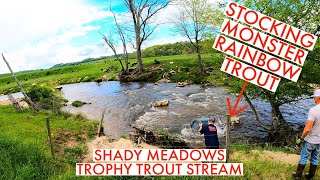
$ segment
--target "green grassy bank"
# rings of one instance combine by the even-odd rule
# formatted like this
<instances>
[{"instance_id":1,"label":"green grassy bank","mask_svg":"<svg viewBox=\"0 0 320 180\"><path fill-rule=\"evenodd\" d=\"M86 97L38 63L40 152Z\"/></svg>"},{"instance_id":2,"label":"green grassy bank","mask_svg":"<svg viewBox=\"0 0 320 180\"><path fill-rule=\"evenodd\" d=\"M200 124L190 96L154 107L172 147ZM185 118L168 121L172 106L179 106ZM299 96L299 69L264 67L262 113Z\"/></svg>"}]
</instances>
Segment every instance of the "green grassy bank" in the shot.
<instances>
[{"instance_id":1,"label":"green grassy bank","mask_svg":"<svg viewBox=\"0 0 320 180\"><path fill-rule=\"evenodd\" d=\"M65 113L59 115L55 115L48 111L43 111L39 113L35 113L29 110L25 110L22 112L16 112L12 106L0 106L0 179L47 179L52 177L56 177L69 172L74 172L76 162L82 162L82 157L86 151L86 142L94 137L96 131L97 123L86 119L79 115L72 115ZM55 158L52 158L49 146L45 118L49 118L52 135L53 139Z\"/></svg>"},{"instance_id":2,"label":"green grassy bank","mask_svg":"<svg viewBox=\"0 0 320 180\"><path fill-rule=\"evenodd\" d=\"M63 113L58 115L55 115L48 111L43 111L39 113L35 113L29 110L21 112L16 112L12 106L0 106L0 179L192 179L212 179L212 177L149 177L75 177L75 163L82 162L82 158L86 151L86 142L93 138L96 131L97 123L86 119L79 115L72 115ZM263 151L267 150L276 155L275 157L288 156L289 160L291 156L296 156L292 152L285 149L269 147L251 147L238 143L231 146L231 152L230 161L244 163L244 177L217 177L217 179L286 179L290 178L290 173L295 170L295 159L292 163L284 162L275 158L269 158L270 154L263 155ZM50 118L50 121L54 145L55 158L51 157L46 131L45 118ZM318 178L320 174L318 171Z\"/></svg>"},{"instance_id":3,"label":"green grassy bank","mask_svg":"<svg viewBox=\"0 0 320 180\"><path fill-rule=\"evenodd\" d=\"M85 63L80 63L76 65L47 69L23 72L16 73L18 79L24 87L29 87L35 83L40 84L44 83L50 86L56 86L60 84L65 84L94 81L100 78L106 81L117 80L117 75L121 69L119 63L110 58L97 61ZM179 55L143 58L144 66L147 71L161 65L163 71L157 74L153 77L148 77L147 80L153 82L160 80L165 71L166 72L173 70L177 72L169 78L174 82L189 80L193 81L194 83L211 82L217 85L223 85L223 79L227 75L219 70L223 59L220 53L214 54L203 54L202 57L205 67L214 69L210 76L206 77L199 77L199 67L197 61L197 54ZM10 74L2 74L0 77L0 94L5 94L9 92L15 92L20 91ZM130 66L137 61L135 59L131 59L129 67ZM159 64L154 64L155 59L161 62ZM105 71L110 68L108 72Z\"/></svg>"}]
</instances>

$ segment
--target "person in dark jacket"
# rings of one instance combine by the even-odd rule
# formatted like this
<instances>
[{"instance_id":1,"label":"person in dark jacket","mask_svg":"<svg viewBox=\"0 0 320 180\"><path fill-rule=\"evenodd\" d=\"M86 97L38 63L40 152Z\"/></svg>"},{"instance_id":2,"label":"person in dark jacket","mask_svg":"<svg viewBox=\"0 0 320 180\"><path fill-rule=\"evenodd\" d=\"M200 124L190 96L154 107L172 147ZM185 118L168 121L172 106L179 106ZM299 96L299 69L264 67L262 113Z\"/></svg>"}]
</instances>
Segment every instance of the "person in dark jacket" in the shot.
<instances>
[{"instance_id":1,"label":"person in dark jacket","mask_svg":"<svg viewBox=\"0 0 320 180\"><path fill-rule=\"evenodd\" d=\"M206 148L209 149L219 149L219 142L217 134L217 129L215 125L214 126L215 119L209 119L208 121L208 125L203 126L202 122L199 122L199 129L198 133L201 135L204 134Z\"/></svg>"}]
</instances>

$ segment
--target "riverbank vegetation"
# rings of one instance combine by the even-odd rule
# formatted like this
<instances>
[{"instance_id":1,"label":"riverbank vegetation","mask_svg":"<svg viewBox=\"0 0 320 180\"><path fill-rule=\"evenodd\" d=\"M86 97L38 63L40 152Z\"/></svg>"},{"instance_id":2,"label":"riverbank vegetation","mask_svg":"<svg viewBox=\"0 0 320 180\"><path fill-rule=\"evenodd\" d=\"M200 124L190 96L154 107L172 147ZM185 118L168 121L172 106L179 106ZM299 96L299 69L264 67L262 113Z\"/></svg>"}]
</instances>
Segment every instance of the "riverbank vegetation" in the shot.
<instances>
[{"instance_id":1,"label":"riverbank vegetation","mask_svg":"<svg viewBox=\"0 0 320 180\"><path fill-rule=\"evenodd\" d=\"M88 120L80 115L73 115L66 113L61 113L57 116L50 111L45 111L43 110L38 113L25 109L21 113L14 110L13 106L0 106L0 129L1 133L0 138L0 179L46 179L66 173L69 171L74 172L76 162L81 162L83 156L86 152L86 147L85 143L95 136L97 124L95 121ZM51 157L45 118L49 118L50 122L51 134L53 138L53 150L55 158Z\"/></svg>"},{"instance_id":2,"label":"riverbank vegetation","mask_svg":"<svg viewBox=\"0 0 320 180\"><path fill-rule=\"evenodd\" d=\"M75 163L83 161L84 154L87 153L87 148L86 143L94 137L96 132L97 122L90 121L79 115L62 114L58 115L51 114L51 111L43 111L36 113L30 110L25 110L22 112L16 112L12 106L0 106L1 113L0 116L0 131L2 132L0 138L0 178L3 179L97 179L141 179L141 177L75 177ZM238 143L231 145L231 151L230 162L240 162L244 163L244 177L217 177L217 179L258 179L262 178L273 179L286 179L291 176L291 171L294 171L298 156L295 151L282 148L276 148L268 146L248 146L243 143ZM45 118L50 118L50 123L54 146L55 159L51 156L48 142L45 122ZM143 177L143 179L181 179L181 177ZM182 178L186 179L212 179L212 177L203 177L191 176ZM320 175L319 171L317 175Z\"/></svg>"},{"instance_id":3,"label":"riverbank vegetation","mask_svg":"<svg viewBox=\"0 0 320 180\"><path fill-rule=\"evenodd\" d=\"M17 78L24 87L30 87L34 84L44 84L52 87L65 84L84 82L92 82L100 79L104 81L112 81L117 80L117 77L120 71L120 64L111 58L106 59L91 62L81 63L74 65L26 72L20 72L16 73ZM186 54L184 55L163 56L155 57L149 57L144 59L145 70L150 70L158 68L157 73L153 74L155 76L148 76L143 79L136 79L136 81L142 80L146 81L155 82L163 78L164 73L174 69L175 75L170 76L170 81L175 82L190 80L196 83L200 83L214 80L212 81L218 85L224 81L216 81L217 78L207 77L199 77L199 72L197 64L197 54ZM2 74L0 77L0 94L10 93L20 91L10 74ZM223 58L221 53L213 53L211 54L204 54L203 59L205 66L209 72L214 69L218 71ZM135 59L130 59L129 61L133 69L135 69ZM224 73L214 72L214 75L223 75L219 79L223 78ZM161 63L156 65L155 60L159 61Z\"/></svg>"},{"instance_id":4,"label":"riverbank vegetation","mask_svg":"<svg viewBox=\"0 0 320 180\"><path fill-rule=\"evenodd\" d=\"M286 118L282 114L280 107L285 104L293 103L309 96L313 94L315 86L313 85L319 86L320 82L320 77L319 73L316 73L320 67L319 55L320 53L320 42L318 40L313 49L308 55L305 62L298 81L295 82L282 78L276 92L274 93L254 85L250 84L247 87L243 95L245 99L254 113L256 122L270 134L270 140L276 144L281 145L290 145L295 144L296 137L301 135L301 130L297 132L289 125ZM249 1L245 1L245 6L259 11L268 16L270 16L278 20L294 26L299 29L303 29L308 32L316 35L320 33L320 29L312 25L316 24L320 21L313 17L310 12L317 11L320 4L313 1L290 1L290 6L288 6L289 1L273 2L247 0ZM261 119L260 113L256 111L255 107L252 103L252 100L260 100L268 102L272 110L272 114L271 118L267 120ZM239 93L243 84L242 80L235 79L233 86L229 88L231 93ZM300 17L293 19L288 17Z\"/></svg>"}]
</instances>

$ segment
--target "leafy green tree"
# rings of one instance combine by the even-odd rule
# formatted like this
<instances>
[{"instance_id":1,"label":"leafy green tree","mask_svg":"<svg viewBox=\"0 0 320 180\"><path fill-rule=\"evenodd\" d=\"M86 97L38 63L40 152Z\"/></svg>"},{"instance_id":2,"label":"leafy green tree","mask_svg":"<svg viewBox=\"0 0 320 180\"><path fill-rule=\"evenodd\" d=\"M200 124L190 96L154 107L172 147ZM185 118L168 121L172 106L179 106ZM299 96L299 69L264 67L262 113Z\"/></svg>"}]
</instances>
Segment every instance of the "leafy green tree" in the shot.
<instances>
[{"instance_id":1,"label":"leafy green tree","mask_svg":"<svg viewBox=\"0 0 320 180\"><path fill-rule=\"evenodd\" d=\"M244 95L246 100L252 109L256 120L260 126L269 131L273 141L281 142L286 144L289 136L294 134L292 133L292 129L287 123L280 110L280 106L284 104L295 102L312 93L314 89L309 85L312 83L319 84L320 75L318 72L320 67L319 59L320 43L318 42L315 47L313 52L311 52L307 58L299 79L298 82L293 82L282 78L277 90L275 93L269 91L251 84L247 86ZM313 34L319 34L320 31L319 26L319 14L319 1L309 0L304 1L292 0L277 0L273 1L269 0L248 0L244 2L246 7L256 10L262 13L306 31ZM258 99L266 101L270 103L272 110L272 117L269 123L262 121L251 100ZM230 92L236 93L240 92L243 82L244 81L233 78L234 86L230 87ZM295 138L289 138L293 140Z\"/></svg>"},{"instance_id":2,"label":"leafy green tree","mask_svg":"<svg viewBox=\"0 0 320 180\"><path fill-rule=\"evenodd\" d=\"M205 38L207 34L210 34L213 29L220 18L221 11L220 11L219 7L216 7L207 0L185 0L178 3L179 8L179 15L174 23L177 31L182 35L188 38L188 39L195 49L198 56L198 61L200 69L200 73L203 77L206 74L203 63L201 57L201 47L200 43Z\"/></svg>"}]
</instances>

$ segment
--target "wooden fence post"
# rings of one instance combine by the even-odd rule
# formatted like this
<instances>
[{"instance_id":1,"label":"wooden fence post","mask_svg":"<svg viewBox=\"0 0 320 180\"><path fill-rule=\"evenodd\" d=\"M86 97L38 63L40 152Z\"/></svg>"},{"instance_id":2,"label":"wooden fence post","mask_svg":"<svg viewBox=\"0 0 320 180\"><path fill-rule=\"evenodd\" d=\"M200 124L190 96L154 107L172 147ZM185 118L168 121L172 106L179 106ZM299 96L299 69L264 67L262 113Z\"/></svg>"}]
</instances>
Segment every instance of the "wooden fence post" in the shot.
<instances>
[{"instance_id":1,"label":"wooden fence post","mask_svg":"<svg viewBox=\"0 0 320 180\"><path fill-rule=\"evenodd\" d=\"M49 118L46 118L46 124L48 135L48 139L50 146L51 154L53 158L54 156L53 145L51 133L49 121Z\"/></svg>"},{"instance_id":2,"label":"wooden fence post","mask_svg":"<svg viewBox=\"0 0 320 180\"><path fill-rule=\"evenodd\" d=\"M227 129L226 134L227 132L226 137L226 162L230 161L229 160L230 144L230 129L231 119L230 115L227 115Z\"/></svg>"},{"instance_id":3,"label":"wooden fence post","mask_svg":"<svg viewBox=\"0 0 320 180\"><path fill-rule=\"evenodd\" d=\"M19 104L10 93L8 94L7 95L9 100L10 100L14 107L17 111L21 111L22 110Z\"/></svg>"}]
</instances>

